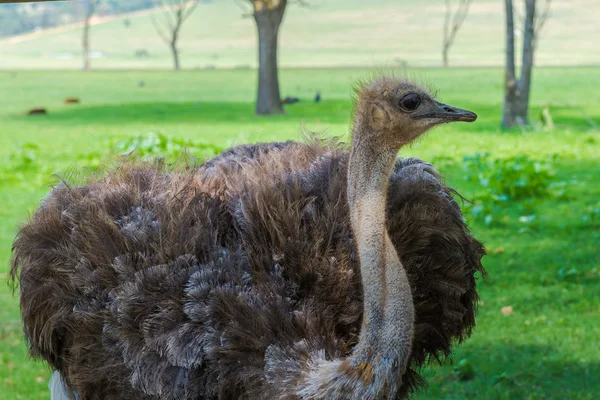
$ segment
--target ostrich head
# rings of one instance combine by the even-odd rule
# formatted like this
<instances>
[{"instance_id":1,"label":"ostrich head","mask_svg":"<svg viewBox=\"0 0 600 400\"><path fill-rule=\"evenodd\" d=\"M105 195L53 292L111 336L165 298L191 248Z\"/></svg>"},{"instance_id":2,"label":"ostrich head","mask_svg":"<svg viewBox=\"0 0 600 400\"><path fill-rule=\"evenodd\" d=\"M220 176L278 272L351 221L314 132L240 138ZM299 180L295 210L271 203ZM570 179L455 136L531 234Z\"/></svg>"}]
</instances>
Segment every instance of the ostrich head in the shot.
<instances>
[{"instance_id":1,"label":"ostrich head","mask_svg":"<svg viewBox=\"0 0 600 400\"><path fill-rule=\"evenodd\" d=\"M440 124L458 121L473 122L478 116L473 112L448 105L436 101L433 95L426 90L410 82L393 77L387 76L375 79L357 88L357 97L355 111L355 118L354 141L369 140L371 146L398 149L402 146L409 143L433 127ZM363 138L356 137L358 133L362 134Z\"/></svg>"},{"instance_id":2,"label":"ostrich head","mask_svg":"<svg viewBox=\"0 0 600 400\"><path fill-rule=\"evenodd\" d=\"M375 79L357 89L351 154L349 159L347 196L352 229L357 248L363 286L363 320L358 342L347 359L329 363L323 362L312 369L308 383L299 392L302 398L320 398L373 399L394 398L402 386L402 378L408 366L413 345L415 312L410 284L403 266L386 229L386 205L389 181L398 150L438 124L456 121L474 121L477 116L472 112L439 103L427 91L411 83L389 76ZM353 377L363 377L362 381Z\"/></svg>"}]
</instances>

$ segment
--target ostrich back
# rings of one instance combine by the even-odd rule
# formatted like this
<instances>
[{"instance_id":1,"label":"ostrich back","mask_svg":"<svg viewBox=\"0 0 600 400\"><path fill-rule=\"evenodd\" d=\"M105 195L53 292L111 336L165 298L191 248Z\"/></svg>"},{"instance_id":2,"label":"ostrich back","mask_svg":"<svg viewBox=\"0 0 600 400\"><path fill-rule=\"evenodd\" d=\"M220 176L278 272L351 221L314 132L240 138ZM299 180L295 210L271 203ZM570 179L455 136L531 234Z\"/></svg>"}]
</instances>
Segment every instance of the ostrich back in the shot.
<instances>
[{"instance_id":1,"label":"ostrich back","mask_svg":"<svg viewBox=\"0 0 600 400\"><path fill-rule=\"evenodd\" d=\"M81 187L55 186L28 223L21 227L13 247L13 279L20 279L21 310L30 353L57 369L81 399L132 399L293 398L290 370L301 369L315 353L329 359L347 356L358 340L362 315L362 285L346 200L347 152L336 144L300 143L290 142L241 146L228 150L197 168L180 171L145 165L126 165ZM475 272L484 272L480 262L484 249L467 231L458 205L431 165L417 159L398 159L392 175L388 195L388 231L411 282L416 313L416 329L410 369L405 373L403 390L398 397L404 397L421 384L416 369L430 359L450 354L452 343L468 336L473 328L476 299Z\"/></svg>"}]
</instances>

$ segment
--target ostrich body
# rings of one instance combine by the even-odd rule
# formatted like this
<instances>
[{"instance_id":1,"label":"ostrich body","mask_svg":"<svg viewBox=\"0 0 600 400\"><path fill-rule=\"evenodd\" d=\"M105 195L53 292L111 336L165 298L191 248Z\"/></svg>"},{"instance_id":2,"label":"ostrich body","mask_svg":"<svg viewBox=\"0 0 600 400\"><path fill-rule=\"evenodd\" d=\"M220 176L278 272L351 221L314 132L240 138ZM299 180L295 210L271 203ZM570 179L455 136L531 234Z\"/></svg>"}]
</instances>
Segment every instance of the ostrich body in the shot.
<instances>
[{"instance_id":1,"label":"ostrich body","mask_svg":"<svg viewBox=\"0 0 600 400\"><path fill-rule=\"evenodd\" d=\"M475 273L481 270L482 245L469 235L458 206L432 167L417 159L395 159L399 149L438 123L476 119L473 113L443 105L417 86L392 78L379 78L359 88L350 154L339 143L278 143L241 146L227 151L193 170L171 171L157 166L125 165L98 180L79 187L55 186L28 223L21 228L14 243L12 276L20 281L22 317L31 354L47 361L81 399L392 399L405 397L422 383L415 370L430 358L448 355L453 341L468 337L474 324Z\"/></svg>"}]
</instances>

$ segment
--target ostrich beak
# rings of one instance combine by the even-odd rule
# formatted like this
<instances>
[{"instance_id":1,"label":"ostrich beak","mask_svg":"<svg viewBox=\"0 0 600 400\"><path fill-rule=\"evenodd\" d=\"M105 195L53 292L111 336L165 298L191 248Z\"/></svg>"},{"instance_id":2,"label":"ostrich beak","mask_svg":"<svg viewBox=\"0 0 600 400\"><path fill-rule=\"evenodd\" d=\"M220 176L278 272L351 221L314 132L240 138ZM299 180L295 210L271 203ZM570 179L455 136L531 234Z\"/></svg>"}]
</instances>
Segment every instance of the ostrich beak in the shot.
<instances>
[{"instance_id":1,"label":"ostrich beak","mask_svg":"<svg viewBox=\"0 0 600 400\"><path fill-rule=\"evenodd\" d=\"M442 103L436 102L439 109L436 113L438 118L445 120L452 121L457 121L472 122L477 119L477 114L468 110L462 109L448 105Z\"/></svg>"},{"instance_id":2,"label":"ostrich beak","mask_svg":"<svg viewBox=\"0 0 600 400\"><path fill-rule=\"evenodd\" d=\"M437 120L441 123L458 121L471 122L475 121L478 115L473 112L455 107L435 101L432 101L430 108L424 113L415 117L420 119L424 118Z\"/></svg>"}]
</instances>

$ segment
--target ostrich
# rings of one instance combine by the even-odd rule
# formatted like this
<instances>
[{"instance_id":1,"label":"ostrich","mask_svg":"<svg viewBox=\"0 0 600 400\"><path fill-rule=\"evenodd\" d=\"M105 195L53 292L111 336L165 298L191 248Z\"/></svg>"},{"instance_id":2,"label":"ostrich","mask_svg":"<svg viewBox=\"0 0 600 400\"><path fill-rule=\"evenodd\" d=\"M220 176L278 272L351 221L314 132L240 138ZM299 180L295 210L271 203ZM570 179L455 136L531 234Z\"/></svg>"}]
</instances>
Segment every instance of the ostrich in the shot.
<instances>
[{"instance_id":1,"label":"ostrich","mask_svg":"<svg viewBox=\"0 0 600 400\"><path fill-rule=\"evenodd\" d=\"M476 299L475 272L485 273L480 263L484 247L468 233L458 205L432 166L417 159L395 159L398 150L439 123L476 120L476 114L437 102L427 91L412 83L391 77L380 77L358 87L350 153L338 142L278 143L235 147L194 169L170 170L160 165L127 164L81 187L56 186L17 235L13 246L12 279L20 281L21 309L30 355L47 360L67 390L81 399L403 399L423 384L416 370L429 360L449 355L453 341L465 339L473 328Z\"/></svg>"}]
</instances>

